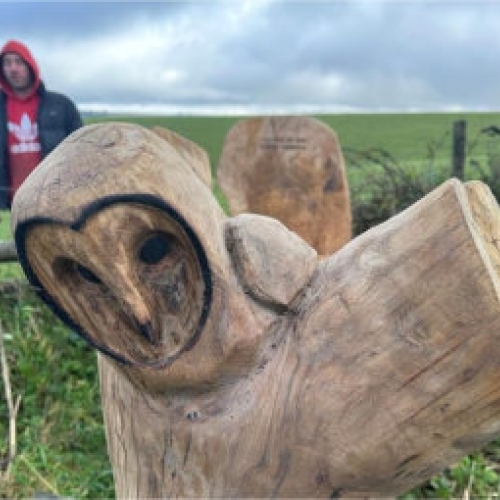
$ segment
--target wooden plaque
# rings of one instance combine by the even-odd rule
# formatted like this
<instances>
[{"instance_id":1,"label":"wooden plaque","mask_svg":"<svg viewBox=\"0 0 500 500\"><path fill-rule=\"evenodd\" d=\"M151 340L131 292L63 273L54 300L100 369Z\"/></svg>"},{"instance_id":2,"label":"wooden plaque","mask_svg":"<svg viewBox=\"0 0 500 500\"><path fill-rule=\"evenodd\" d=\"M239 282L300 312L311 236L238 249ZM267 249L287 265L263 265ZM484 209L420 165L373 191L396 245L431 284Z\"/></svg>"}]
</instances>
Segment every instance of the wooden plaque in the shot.
<instances>
[{"instance_id":1,"label":"wooden plaque","mask_svg":"<svg viewBox=\"0 0 500 500\"><path fill-rule=\"evenodd\" d=\"M217 174L219 184L227 199L232 215L248 212L270 216L279 220L299 235L322 255L327 255L339 249L351 238L351 213L349 193L341 147L335 133L326 125L318 120L308 117L267 117L241 120L230 130L225 139Z\"/></svg>"}]
</instances>

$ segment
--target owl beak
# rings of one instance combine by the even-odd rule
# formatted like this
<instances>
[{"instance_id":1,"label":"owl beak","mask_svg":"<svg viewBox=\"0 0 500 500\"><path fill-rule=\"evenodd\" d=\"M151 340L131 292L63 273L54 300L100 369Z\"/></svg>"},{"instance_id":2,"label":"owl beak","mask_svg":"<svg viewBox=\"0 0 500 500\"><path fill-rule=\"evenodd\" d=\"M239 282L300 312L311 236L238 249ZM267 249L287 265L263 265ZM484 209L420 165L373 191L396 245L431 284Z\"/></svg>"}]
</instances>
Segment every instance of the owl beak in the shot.
<instances>
[{"instance_id":1,"label":"owl beak","mask_svg":"<svg viewBox=\"0 0 500 500\"><path fill-rule=\"evenodd\" d=\"M139 295L133 292L130 296L125 298L125 309L128 310L128 314L133 323L140 334L140 335L150 343L154 345L158 344L157 336L154 334L154 330L148 308Z\"/></svg>"}]
</instances>

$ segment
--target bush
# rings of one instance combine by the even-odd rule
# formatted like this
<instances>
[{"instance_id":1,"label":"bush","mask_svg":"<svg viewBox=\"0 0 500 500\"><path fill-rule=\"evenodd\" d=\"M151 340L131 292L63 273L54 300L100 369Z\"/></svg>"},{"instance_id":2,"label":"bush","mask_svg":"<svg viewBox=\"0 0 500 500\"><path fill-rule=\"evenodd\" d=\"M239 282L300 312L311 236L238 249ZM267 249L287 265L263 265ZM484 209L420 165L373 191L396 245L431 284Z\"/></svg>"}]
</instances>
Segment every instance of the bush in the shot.
<instances>
[{"instance_id":1,"label":"bush","mask_svg":"<svg viewBox=\"0 0 500 500\"><path fill-rule=\"evenodd\" d=\"M423 171L408 165L402 165L388 152L378 148L374 148L363 151L358 151L347 148L344 152L350 173L350 180L353 223L353 231L356 236L373 226L383 222L411 205L446 179L444 173L429 175L429 169Z\"/></svg>"}]
</instances>

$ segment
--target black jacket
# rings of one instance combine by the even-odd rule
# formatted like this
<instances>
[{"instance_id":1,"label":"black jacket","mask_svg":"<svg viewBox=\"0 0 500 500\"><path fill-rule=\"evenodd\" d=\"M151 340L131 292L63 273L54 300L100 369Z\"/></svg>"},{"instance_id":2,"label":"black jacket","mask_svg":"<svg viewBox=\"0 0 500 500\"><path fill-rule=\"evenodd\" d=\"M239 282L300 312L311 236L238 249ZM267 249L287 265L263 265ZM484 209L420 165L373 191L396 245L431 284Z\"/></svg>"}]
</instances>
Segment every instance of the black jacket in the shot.
<instances>
[{"instance_id":1,"label":"black jacket","mask_svg":"<svg viewBox=\"0 0 500 500\"><path fill-rule=\"evenodd\" d=\"M74 103L64 95L46 90L41 82L37 90L40 97L37 120L42 155L43 159L68 135L83 125L81 117ZM9 171L7 161L7 128L6 105L7 97L4 92L0 90L0 153L0 197L0 209L10 209L9 190Z\"/></svg>"}]
</instances>

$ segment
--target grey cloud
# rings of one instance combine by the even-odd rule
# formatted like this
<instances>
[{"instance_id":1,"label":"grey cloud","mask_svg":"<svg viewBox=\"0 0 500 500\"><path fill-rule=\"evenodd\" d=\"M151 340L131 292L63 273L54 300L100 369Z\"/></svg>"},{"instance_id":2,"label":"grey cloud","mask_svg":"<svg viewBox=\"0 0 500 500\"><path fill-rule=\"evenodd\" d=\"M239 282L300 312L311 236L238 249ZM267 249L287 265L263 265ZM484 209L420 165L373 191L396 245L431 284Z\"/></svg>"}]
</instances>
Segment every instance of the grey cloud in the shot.
<instances>
[{"instance_id":1,"label":"grey cloud","mask_svg":"<svg viewBox=\"0 0 500 500\"><path fill-rule=\"evenodd\" d=\"M0 32L5 38L27 36L35 38L42 37L49 39L70 39L80 36L91 36L107 31L125 28L140 17L146 21L155 19L159 16L174 16L186 9L189 5L178 2L146 2L92 1L82 2L69 0L52 2L47 1L28 2L22 1L0 1Z\"/></svg>"},{"instance_id":2,"label":"grey cloud","mask_svg":"<svg viewBox=\"0 0 500 500\"><path fill-rule=\"evenodd\" d=\"M436 1L287 1L243 0L239 2L126 2L0 3L0 30L6 36L24 39L37 50L42 69L49 82L72 95L80 102L112 102L116 104L168 104L174 106L228 105L283 106L298 105L368 109L417 107L437 109L455 105L488 108L500 108L499 78L500 40L497 31L500 24L500 4L492 2Z\"/></svg>"}]
</instances>

